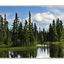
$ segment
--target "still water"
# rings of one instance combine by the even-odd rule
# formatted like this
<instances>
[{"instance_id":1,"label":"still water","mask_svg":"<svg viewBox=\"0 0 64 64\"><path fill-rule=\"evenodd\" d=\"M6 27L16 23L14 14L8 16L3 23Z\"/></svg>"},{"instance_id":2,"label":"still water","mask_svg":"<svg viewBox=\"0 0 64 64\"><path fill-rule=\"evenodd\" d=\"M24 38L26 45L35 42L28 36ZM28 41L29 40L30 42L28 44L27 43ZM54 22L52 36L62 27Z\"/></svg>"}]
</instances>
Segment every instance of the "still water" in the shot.
<instances>
[{"instance_id":1,"label":"still water","mask_svg":"<svg viewBox=\"0 0 64 64\"><path fill-rule=\"evenodd\" d=\"M33 50L19 51L12 51L14 50L10 51L0 51L0 58L63 58L64 56L64 47L60 45L54 45L50 44L52 45L44 45L47 47L42 48L38 48ZM45 46L43 45L36 45L39 46Z\"/></svg>"}]
</instances>

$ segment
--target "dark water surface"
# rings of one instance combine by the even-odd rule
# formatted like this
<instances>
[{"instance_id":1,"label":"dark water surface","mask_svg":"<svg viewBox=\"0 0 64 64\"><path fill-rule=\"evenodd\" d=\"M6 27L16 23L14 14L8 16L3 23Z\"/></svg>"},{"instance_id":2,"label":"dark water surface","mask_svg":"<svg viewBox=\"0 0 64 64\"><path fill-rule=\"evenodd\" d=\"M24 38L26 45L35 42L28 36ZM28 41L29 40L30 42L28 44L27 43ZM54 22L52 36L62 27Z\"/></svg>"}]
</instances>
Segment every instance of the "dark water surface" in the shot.
<instances>
[{"instance_id":1,"label":"dark water surface","mask_svg":"<svg viewBox=\"0 0 64 64\"><path fill-rule=\"evenodd\" d=\"M59 44L59 45L52 45L51 43L50 45L45 45L47 47L35 49L34 50L27 50L27 51L0 51L0 58L63 58L64 57L64 46L63 46ZM37 45L37 46L41 46L41 45ZM44 46L42 45L42 46Z\"/></svg>"}]
</instances>

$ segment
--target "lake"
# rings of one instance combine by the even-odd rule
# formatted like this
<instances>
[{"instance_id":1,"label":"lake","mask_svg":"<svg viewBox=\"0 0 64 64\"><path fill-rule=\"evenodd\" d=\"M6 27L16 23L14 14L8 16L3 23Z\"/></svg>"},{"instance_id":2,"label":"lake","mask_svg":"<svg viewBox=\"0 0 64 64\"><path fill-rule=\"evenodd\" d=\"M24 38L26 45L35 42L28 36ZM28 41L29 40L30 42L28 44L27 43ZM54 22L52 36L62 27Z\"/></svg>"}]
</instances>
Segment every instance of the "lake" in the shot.
<instances>
[{"instance_id":1,"label":"lake","mask_svg":"<svg viewBox=\"0 0 64 64\"><path fill-rule=\"evenodd\" d=\"M54 44L46 45L41 45L37 44L37 46L46 46L43 48L38 48L33 50L19 51L12 51L14 50L10 51L0 51L0 58L63 58L64 56L64 46L60 45L52 45Z\"/></svg>"}]
</instances>

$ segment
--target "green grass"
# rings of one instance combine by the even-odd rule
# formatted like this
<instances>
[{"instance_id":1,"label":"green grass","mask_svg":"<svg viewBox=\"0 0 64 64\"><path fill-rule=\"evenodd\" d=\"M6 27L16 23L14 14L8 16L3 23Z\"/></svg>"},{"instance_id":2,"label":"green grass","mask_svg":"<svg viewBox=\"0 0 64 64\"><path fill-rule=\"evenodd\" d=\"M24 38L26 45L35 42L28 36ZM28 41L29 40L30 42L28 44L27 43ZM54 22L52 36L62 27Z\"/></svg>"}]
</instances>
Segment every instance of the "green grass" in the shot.
<instances>
[{"instance_id":1,"label":"green grass","mask_svg":"<svg viewBox=\"0 0 64 64\"><path fill-rule=\"evenodd\" d=\"M56 45L60 43L58 42L52 42L52 44L56 44Z\"/></svg>"},{"instance_id":2,"label":"green grass","mask_svg":"<svg viewBox=\"0 0 64 64\"><path fill-rule=\"evenodd\" d=\"M7 48L11 46L3 44L2 44L1 43L0 48Z\"/></svg>"},{"instance_id":3,"label":"green grass","mask_svg":"<svg viewBox=\"0 0 64 64\"><path fill-rule=\"evenodd\" d=\"M44 42L44 44L49 44L51 42Z\"/></svg>"},{"instance_id":4,"label":"green grass","mask_svg":"<svg viewBox=\"0 0 64 64\"><path fill-rule=\"evenodd\" d=\"M62 45L64 45L64 39L63 39L59 42L52 42L52 44L54 44L58 45L60 43ZM44 44L50 44L50 42L44 42Z\"/></svg>"},{"instance_id":5,"label":"green grass","mask_svg":"<svg viewBox=\"0 0 64 64\"><path fill-rule=\"evenodd\" d=\"M64 45L64 39L62 39L60 43L62 44L60 45Z\"/></svg>"},{"instance_id":6,"label":"green grass","mask_svg":"<svg viewBox=\"0 0 64 64\"><path fill-rule=\"evenodd\" d=\"M56 41L58 42L51 42L53 44L59 45L58 44L64 45L64 40L63 38L60 42ZM45 44L50 44L50 42L44 42L42 43ZM40 42L37 43L40 44Z\"/></svg>"},{"instance_id":7,"label":"green grass","mask_svg":"<svg viewBox=\"0 0 64 64\"><path fill-rule=\"evenodd\" d=\"M33 50L37 49L38 48L44 48L44 46L37 46L25 47L27 46L21 47L11 47L7 45L3 44L4 45L0 45L0 52L1 50L4 51L10 51L8 50L20 51ZM64 39L62 40L60 41L62 42L52 42L52 44L54 44L58 45L60 43L62 45L64 45ZM50 44L50 42L44 42L44 44Z\"/></svg>"},{"instance_id":8,"label":"green grass","mask_svg":"<svg viewBox=\"0 0 64 64\"><path fill-rule=\"evenodd\" d=\"M0 48L0 52L1 50L4 51L10 51L8 50L12 51L10 50L19 51L23 51L30 50L34 50L38 48L43 48L45 46L35 46L31 47L12 47L4 48Z\"/></svg>"},{"instance_id":9,"label":"green grass","mask_svg":"<svg viewBox=\"0 0 64 64\"><path fill-rule=\"evenodd\" d=\"M59 42L52 42L52 44L59 44ZM45 44L50 44L50 42L42 42ZM38 44L40 44L39 42Z\"/></svg>"}]
</instances>

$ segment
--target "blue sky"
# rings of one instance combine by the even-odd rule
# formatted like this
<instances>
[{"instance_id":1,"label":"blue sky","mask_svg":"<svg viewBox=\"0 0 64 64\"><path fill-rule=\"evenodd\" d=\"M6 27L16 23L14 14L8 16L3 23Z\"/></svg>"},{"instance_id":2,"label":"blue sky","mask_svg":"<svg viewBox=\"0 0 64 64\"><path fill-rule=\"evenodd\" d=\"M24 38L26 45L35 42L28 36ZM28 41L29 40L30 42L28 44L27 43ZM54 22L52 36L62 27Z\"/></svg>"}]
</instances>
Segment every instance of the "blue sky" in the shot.
<instances>
[{"instance_id":1,"label":"blue sky","mask_svg":"<svg viewBox=\"0 0 64 64\"><path fill-rule=\"evenodd\" d=\"M5 13L7 15L7 19L9 23L9 28L13 27L12 26L13 21L15 17L15 13L17 12L18 14L19 19L20 17L21 22L23 17L23 24L26 18L27 20L28 18L29 13L28 15L29 11L30 10L32 18L32 22L35 22L37 25L39 29L40 26L42 30L43 28L44 27L47 31L49 27L50 22L51 24L52 22L53 19L57 20L55 19L60 18L60 20L64 21L64 6L0 6L0 13L3 17ZM63 23L64 25L64 22Z\"/></svg>"},{"instance_id":2,"label":"blue sky","mask_svg":"<svg viewBox=\"0 0 64 64\"><path fill-rule=\"evenodd\" d=\"M15 14L16 11L20 17L26 18L29 12L29 10L30 10L32 14L45 12L48 11L46 9L48 8L44 7L43 8L39 6L0 6L0 13L10 13Z\"/></svg>"}]
</instances>

